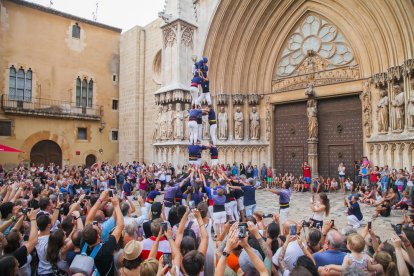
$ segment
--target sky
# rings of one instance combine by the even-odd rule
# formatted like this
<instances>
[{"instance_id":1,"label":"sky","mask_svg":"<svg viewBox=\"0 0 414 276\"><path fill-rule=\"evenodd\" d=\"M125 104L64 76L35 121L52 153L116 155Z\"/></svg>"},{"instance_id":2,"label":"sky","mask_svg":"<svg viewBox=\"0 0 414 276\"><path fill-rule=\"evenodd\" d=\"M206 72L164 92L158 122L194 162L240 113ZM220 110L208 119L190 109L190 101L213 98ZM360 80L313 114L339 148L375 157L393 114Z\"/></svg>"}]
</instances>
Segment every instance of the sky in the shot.
<instances>
[{"instance_id":1,"label":"sky","mask_svg":"<svg viewBox=\"0 0 414 276\"><path fill-rule=\"evenodd\" d=\"M60 11L91 20L93 20L93 14L96 9L96 5L98 2L97 22L120 28L122 28L124 32L137 25L144 26L158 18L158 12L163 10L165 0L25 0L28 1L50 7L50 2L53 2L52 8Z\"/></svg>"}]
</instances>

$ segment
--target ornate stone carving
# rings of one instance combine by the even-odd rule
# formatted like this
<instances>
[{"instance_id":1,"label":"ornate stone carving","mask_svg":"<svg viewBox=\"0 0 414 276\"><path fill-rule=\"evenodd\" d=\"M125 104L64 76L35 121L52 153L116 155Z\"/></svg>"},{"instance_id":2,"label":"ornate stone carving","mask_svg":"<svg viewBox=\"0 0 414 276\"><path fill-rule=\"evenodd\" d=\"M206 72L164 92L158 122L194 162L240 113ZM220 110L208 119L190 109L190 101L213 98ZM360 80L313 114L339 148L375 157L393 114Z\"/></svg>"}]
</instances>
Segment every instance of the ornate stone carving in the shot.
<instances>
[{"instance_id":1,"label":"ornate stone carving","mask_svg":"<svg viewBox=\"0 0 414 276\"><path fill-rule=\"evenodd\" d=\"M399 154L402 155L405 148L405 143L401 143L400 145L399 143Z\"/></svg>"},{"instance_id":2,"label":"ornate stone carving","mask_svg":"<svg viewBox=\"0 0 414 276\"><path fill-rule=\"evenodd\" d=\"M308 15L290 37L287 44L281 53L277 67L277 75L281 77L292 75L298 67L304 60L309 51L312 51L325 60L332 68L347 65L355 65L353 53L351 48L343 35L336 26L329 22L325 19L316 15Z\"/></svg>"},{"instance_id":3,"label":"ornate stone carving","mask_svg":"<svg viewBox=\"0 0 414 276\"><path fill-rule=\"evenodd\" d=\"M185 103L185 107L183 113L184 117L184 121L187 122L188 120L189 115L188 110L190 109L190 105L189 103ZM188 124L186 123L184 123L184 139L189 139L189 131Z\"/></svg>"},{"instance_id":4,"label":"ornate stone carving","mask_svg":"<svg viewBox=\"0 0 414 276\"><path fill-rule=\"evenodd\" d=\"M251 105L256 105L258 104L260 99L260 95L256 94L248 94L248 103Z\"/></svg>"},{"instance_id":5,"label":"ornate stone carving","mask_svg":"<svg viewBox=\"0 0 414 276\"><path fill-rule=\"evenodd\" d=\"M317 140L318 138L318 127L317 108L317 101L315 100L308 100L307 105L308 126L308 128L309 133L308 138L311 140Z\"/></svg>"},{"instance_id":6,"label":"ornate stone carving","mask_svg":"<svg viewBox=\"0 0 414 276\"><path fill-rule=\"evenodd\" d=\"M160 105L158 108L158 112L157 116L155 120L155 124L154 128L153 139L154 141L158 141L161 137L160 125L161 121L162 112L162 108Z\"/></svg>"},{"instance_id":7,"label":"ornate stone carving","mask_svg":"<svg viewBox=\"0 0 414 276\"><path fill-rule=\"evenodd\" d=\"M271 113L273 110L273 106L272 108L267 99L266 108L266 119L265 117L266 123L265 121L266 125L266 140L269 141L270 141L271 131Z\"/></svg>"},{"instance_id":8,"label":"ornate stone carving","mask_svg":"<svg viewBox=\"0 0 414 276\"><path fill-rule=\"evenodd\" d=\"M378 103L377 108L378 128L378 132L381 133L387 133L388 131L389 121L388 117L389 111L388 113L389 100L387 91L381 87L380 91L380 95L381 97Z\"/></svg>"},{"instance_id":9,"label":"ornate stone carving","mask_svg":"<svg viewBox=\"0 0 414 276\"><path fill-rule=\"evenodd\" d=\"M162 108L162 110L159 127L160 129L160 139L165 140L167 139L167 127L168 115L167 108L168 108L165 104Z\"/></svg>"},{"instance_id":10,"label":"ornate stone carving","mask_svg":"<svg viewBox=\"0 0 414 276\"><path fill-rule=\"evenodd\" d=\"M167 127L166 139L173 139L174 135L173 137L174 131L174 127L173 120L175 116L174 117L174 112L172 109L172 104L168 104L167 114L166 119L166 129Z\"/></svg>"},{"instance_id":11,"label":"ornate stone carving","mask_svg":"<svg viewBox=\"0 0 414 276\"><path fill-rule=\"evenodd\" d=\"M407 75L411 73L413 70L414 72L414 59L409 59L405 61L403 66L405 74Z\"/></svg>"},{"instance_id":12,"label":"ornate stone carving","mask_svg":"<svg viewBox=\"0 0 414 276\"><path fill-rule=\"evenodd\" d=\"M316 71L311 73L299 74L295 75L291 77L273 80L272 85L272 91L276 93L299 89L306 89L311 81L314 87L331 84L344 82L359 79L359 70L357 65L352 67L347 67L331 69L323 71Z\"/></svg>"},{"instance_id":13,"label":"ornate stone carving","mask_svg":"<svg viewBox=\"0 0 414 276\"><path fill-rule=\"evenodd\" d=\"M393 130L400 131L404 130L404 118L405 120L404 114L405 100L404 93L399 85L394 85L393 88L395 97L392 101L391 103L393 107L393 112L391 118L392 122Z\"/></svg>"},{"instance_id":14,"label":"ornate stone carving","mask_svg":"<svg viewBox=\"0 0 414 276\"><path fill-rule=\"evenodd\" d=\"M305 90L305 96L309 97L309 98L314 96L315 91L314 90L314 86L312 82L310 82L307 86Z\"/></svg>"},{"instance_id":15,"label":"ornate stone carving","mask_svg":"<svg viewBox=\"0 0 414 276\"><path fill-rule=\"evenodd\" d=\"M228 96L228 94L220 93L217 96L217 104L222 105L227 105L228 101L229 94Z\"/></svg>"},{"instance_id":16,"label":"ornate stone carving","mask_svg":"<svg viewBox=\"0 0 414 276\"><path fill-rule=\"evenodd\" d=\"M186 47L193 48L193 41L194 31L194 27L191 26L187 24L181 23L181 44L185 45Z\"/></svg>"},{"instance_id":17,"label":"ornate stone carving","mask_svg":"<svg viewBox=\"0 0 414 276\"><path fill-rule=\"evenodd\" d=\"M163 36L164 48L171 47L176 43L177 39L177 37L178 23L176 23L171 25L163 27Z\"/></svg>"},{"instance_id":18,"label":"ornate stone carving","mask_svg":"<svg viewBox=\"0 0 414 276\"><path fill-rule=\"evenodd\" d=\"M244 96L243 94L236 94L232 95L233 104L237 105L238 104L243 104Z\"/></svg>"},{"instance_id":19,"label":"ornate stone carving","mask_svg":"<svg viewBox=\"0 0 414 276\"><path fill-rule=\"evenodd\" d=\"M258 112L256 106L254 106L253 105L252 110L250 113L250 139L255 140L261 139L260 138L260 117Z\"/></svg>"},{"instance_id":20,"label":"ornate stone carving","mask_svg":"<svg viewBox=\"0 0 414 276\"><path fill-rule=\"evenodd\" d=\"M388 70L388 72L387 77L388 81L396 80L400 80L403 75L403 66L397 66L393 67L390 67Z\"/></svg>"},{"instance_id":21,"label":"ornate stone carving","mask_svg":"<svg viewBox=\"0 0 414 276\"><path fill-rule=\"evenodd\" d=\"M205 115L203 116L202 117L202 139L206 140L210 138L210 133L209 128L208 117L209 116Z\"/></svg>"},{"instance_id":22,"label":"ornate stone carving","mask_svg":"<svg viewBox=\"0 0 414 276\"><path fill-rule=\"evenodd\" d=\"M361 94L360 93L360 98L362 105L362 112L363 124L366 138L371 136L372 125L371 114L372 116L371 97L370 84L367 80L363 85L363 90Z\"/></svg>"},{"instance_id":23,"label":"ornate stone carving","mask_svg":"<svg viewBox=\"0 0 414 276\"><path fill-rule=\"evenodd\" d=\"M381 72L383 73L378 73L373 75L372 78L373 82L376 87L385 86L387 85L388 75L386 72Z\"/></svg>"},{"instance_id":24,"label":"ornate stone carving","mask_svg":"<svg viewBox=\"0 0 414 276\"><path fill-rule=\"evenodd\" d=\"M226 140L228 136L227 137L228 129L228 116L226 111L224 107L221 107L218 116L218 138L221 140Z\"/></svg>"},{"instance_id":25,"label":"ornate stone carving","mask_svg":"<svg viewBox=\"0 0 414 276\"><path fill-rule=\"evenodd\" d=\"M236 140L243 140L244 136L244 131L243 133L244 128L243 127L244 117L243 113L240 108L241 107L236 107L236 111L235 111L233 116L234 122L234 136Z\"/></svg>"},{"instance_id":26,"label":"ornate stone carving","mask_svg":"<svg viewBox=\"0 0 414 276\"><path fill-rule=\"evenodd\" d=\"M176 103L176 108L174 122L175 129L174 138L180 140L182 140L184 136L184 115L181 109L181 103Z\"/></svg>"},{"instance_id":27,"label":"ornate stone carving","mask_svg":"<svg viewBox=\"0 0 414 276\"><path fill-rule=\"evenodd\" d=\"M413 129L414 127L414 79L413 75L410 79L410 93L408 99L407 108L408 124L408 128Z\"/></svg>"}]
</instances>

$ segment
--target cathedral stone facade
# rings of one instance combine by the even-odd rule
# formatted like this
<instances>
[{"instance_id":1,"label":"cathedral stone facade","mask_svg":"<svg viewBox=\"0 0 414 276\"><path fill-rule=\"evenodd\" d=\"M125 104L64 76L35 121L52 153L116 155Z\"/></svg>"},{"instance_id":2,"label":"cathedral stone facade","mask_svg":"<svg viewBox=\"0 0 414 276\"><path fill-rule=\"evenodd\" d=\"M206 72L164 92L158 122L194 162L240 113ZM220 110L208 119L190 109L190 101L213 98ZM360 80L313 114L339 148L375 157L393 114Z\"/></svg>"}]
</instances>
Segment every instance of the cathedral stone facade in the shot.
<instances>
[{"instance_id":1,"label":"cathedral stone facade","mask_svg":"<svg viewBox=\"0 0 414 276\"><path fill-rule=\"evenodd\" d=\"M163 11L159 13L159 18L144 28L137 27L122 34L120 51L120 142L119 161L173 162L182 165L187 159L188 131L186 121L190 100L189 90L192 63L203 56L208 57L210 85L218 121L217 135L220 161L226 163L240 162L271 165L278 172L299 172L302 161L309 161L315 174L336 176L338 164L343 161L348 168L353 168L353 162L365 155L375 164L403 168L413 166L414 134L414 7L410 0L373 0L325 1L300 0L296 1L216 0L167 0ZM210 140L206 120L203 124L203 141Z\"/></svg>"}]
</instances>

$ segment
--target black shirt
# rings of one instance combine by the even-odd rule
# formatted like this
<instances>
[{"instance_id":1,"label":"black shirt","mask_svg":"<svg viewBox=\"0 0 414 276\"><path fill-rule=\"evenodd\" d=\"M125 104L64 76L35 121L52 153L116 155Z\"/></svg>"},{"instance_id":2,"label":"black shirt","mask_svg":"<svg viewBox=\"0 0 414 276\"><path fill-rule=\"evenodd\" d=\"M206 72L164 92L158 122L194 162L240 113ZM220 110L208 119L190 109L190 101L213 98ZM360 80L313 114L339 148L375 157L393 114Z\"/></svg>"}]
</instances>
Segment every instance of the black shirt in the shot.
<instances>
[{"instance_id":1,"label":"black shirt","mask_svg":"<svg viewBox=\"0 0 414 276\"><path fill-rule=\"evenodd\" d=\"M115 249L117 243L115 237L112 235L110 235L108 240L104 243L103 243L101 248L94 259L96 268L98 269L100 275L104 276L105 275L115 275L114 253ZM88 247L86 252L88 256L92 253L93 248ZM82 244L82 248L83 246L85 244Z\"/></svg>"},{"instance_id":2,"label":"black shirt","mask_svg":"<svg viewBox=\"0 0 414 276\"><path fill-rule=\"evenodd\" d=\"M28 253L27 249L25 245L23 245L18 249L13 252L13 255L17 260L19 264L19 267L21 267L25 265L27 261L27 257Z\"/></svg>"}]
</instances>

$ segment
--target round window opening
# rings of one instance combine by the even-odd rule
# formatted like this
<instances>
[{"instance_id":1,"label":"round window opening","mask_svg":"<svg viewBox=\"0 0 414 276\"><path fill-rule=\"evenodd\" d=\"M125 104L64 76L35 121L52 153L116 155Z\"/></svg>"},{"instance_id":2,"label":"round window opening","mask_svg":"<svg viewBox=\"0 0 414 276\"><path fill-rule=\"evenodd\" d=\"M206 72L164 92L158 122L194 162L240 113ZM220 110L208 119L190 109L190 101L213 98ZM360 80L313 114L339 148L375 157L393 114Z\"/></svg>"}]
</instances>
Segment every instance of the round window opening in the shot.
<instances>
[{"instance_id":1,"label":"round window opening","mask_svg":"<svg viewBox=\"0 0 414 276\"><path fill-rule=\"evenodd\" d=\"M159 50L155 56L153 63L153 79L157 84L161 84L161 50Z\"/></svg>"}]
</instances>

